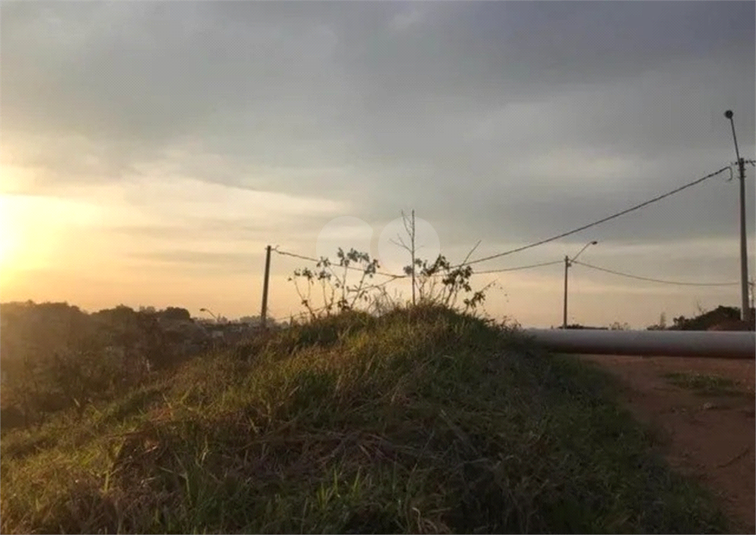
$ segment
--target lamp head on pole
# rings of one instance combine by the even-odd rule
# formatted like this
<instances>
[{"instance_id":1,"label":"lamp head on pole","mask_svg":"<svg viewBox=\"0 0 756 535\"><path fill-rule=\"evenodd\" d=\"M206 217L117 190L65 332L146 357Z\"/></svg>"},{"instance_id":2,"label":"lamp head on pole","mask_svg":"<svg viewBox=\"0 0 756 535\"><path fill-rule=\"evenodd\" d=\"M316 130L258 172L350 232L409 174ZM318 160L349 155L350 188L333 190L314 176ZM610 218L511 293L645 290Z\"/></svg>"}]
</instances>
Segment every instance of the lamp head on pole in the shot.
<instances>
[{"instance_id":1,"label":"lamp head on pole","mask_svg":"<svg viewBox=\"0 0 756 535\"><path fill-rule=\"evenodd\" d=\"M588 247L592 245L595 245L599 242L595 241L587 242L584 246L571 260L567 257L566 258L568 264L575 261Z\"/></svg>"},{"instance_id":2,"label":"lamp head on pole","mask_svg":"<svg viewBox=\"0 0 756 535\"><path fill-rule=\"evenodd\" d=\"M731 119L733 118L733 114L732 110L727 110L724 114L724 115L727 119Z\"/></svg>"}]
</instances>

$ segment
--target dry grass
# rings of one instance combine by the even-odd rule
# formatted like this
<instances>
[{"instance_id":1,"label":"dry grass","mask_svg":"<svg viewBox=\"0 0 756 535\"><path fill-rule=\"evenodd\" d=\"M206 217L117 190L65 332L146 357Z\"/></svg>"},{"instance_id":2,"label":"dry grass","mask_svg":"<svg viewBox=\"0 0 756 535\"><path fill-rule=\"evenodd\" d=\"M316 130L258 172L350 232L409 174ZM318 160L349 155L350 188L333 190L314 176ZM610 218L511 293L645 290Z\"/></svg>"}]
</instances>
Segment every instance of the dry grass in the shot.
<instances>
[{"instance_id":1,"label":"dry grass","mask_svg":"<svg viewBox=\"0 0 756 535\"><path fill-rule=\"evenodd\" d=\"M436 532L714 532L727 530L724 521L704 491L671 472L653 452L653 438L614 403L609 378L580 364L536 351L511 330L443 309L396 310L377 319L360 313L343 314L276 333L239 349L193 360L168 379L144 387L106 407L90 408L82 421L66 413L34 431L12 431L2 437L2 531L7 532Z\"/></svg>"}]
</instances>

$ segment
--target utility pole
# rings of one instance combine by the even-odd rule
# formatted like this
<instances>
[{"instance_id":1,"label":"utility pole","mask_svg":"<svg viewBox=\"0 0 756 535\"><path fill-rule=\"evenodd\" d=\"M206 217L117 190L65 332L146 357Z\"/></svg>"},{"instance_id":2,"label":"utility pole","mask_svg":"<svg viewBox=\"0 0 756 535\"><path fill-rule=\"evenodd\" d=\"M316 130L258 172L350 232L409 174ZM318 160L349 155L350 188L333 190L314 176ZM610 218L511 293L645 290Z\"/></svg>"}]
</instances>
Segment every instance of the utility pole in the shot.
<instances>
[{"instance_id":1,"label":"utility pole","mask_svg":"<svg viewBox=\"0 0 756 535\"><path fill-rule=\"evenodd\" d=\"M747 252L746 221L745 178L745 165L744 160L740 157L733 117L733 111L727 110L724 114L726 118L730 120L739 171L740 189L740 247L741 281L741 317L743 321L750 322L751 318L748 294L748 275Z\"/></svg>"},{"instance_id":2,"label":"utility pole","mask_svg":"<svg viewBox=\"0 0 756 535\"><path fill-rule=\"evenodd\" d=\"M412 269L411 273L412 293L412 300L413 308L416 304L416 273L415 256L416 252L415 247L416 230L415 223L415 210L413 209L411 213L411 255Z\"/></svg>"},{"instance_id":3,"label":"utility pole","mask_svg":"<svg viewBox=\"0 0 756 535\"><path fill-rule=\"evenodd\" d=\"M595 245L599 242L596 241L592 241L588 243L571 259L566 255L564 259L565 263L564 282L564 293L563 316L563 329L567 329L568 305L568 272L569 268L572 264L582 252L586 250L590 245Z\"/></svg>"},{"instance_id":4,"label":"utility pole","mask_svg":"<svg viewBox=\"0 0 756 535\"><path fill-rule=\"evenodd\" d=\"M263 290L261 314L261 324L263 328L266 328L268 297L269 279L270 265L271 251L271 247L269 244L266 248L266 255L264 277Z\"/></svg>"},{"instance_id":5,"label":"utility pole","mask_svg":"<svg viewBox=\"0 0 756 535\"><path fill-rule=\"evenodd\" d=\"M567 328L567 313L568 307L567 303L568 289L568 277L569 261L569 257L565 254L564 260L565 264L564 273L564 292L563 315L563 324L562 328L565 329Z\"/></svg>"}]
</instances>

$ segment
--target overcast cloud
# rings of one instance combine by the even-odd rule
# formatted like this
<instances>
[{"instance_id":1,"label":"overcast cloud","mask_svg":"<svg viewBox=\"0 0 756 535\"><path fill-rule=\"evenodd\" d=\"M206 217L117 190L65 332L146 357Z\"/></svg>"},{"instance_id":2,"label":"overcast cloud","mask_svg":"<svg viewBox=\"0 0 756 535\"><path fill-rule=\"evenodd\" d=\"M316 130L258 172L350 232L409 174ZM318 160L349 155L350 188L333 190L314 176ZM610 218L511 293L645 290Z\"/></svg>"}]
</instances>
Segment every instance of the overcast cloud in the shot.
<instances>
[{"instance_id":1,"label":"overcast cloud","mask_svg":"<svg viewBox=\"0 0 756 535\"><path fill-rule=\"evenodd\" d=\"M200 264L230 273L248 272L257 285L261 248L267 243L313 255L317 233L333 218L350 215L367 221L379 235L382 226L412 207L438 231L442 253L456 257L481 238L480 256L562 232L645 200L731 163L735 156L724 110L733 108L743 157L755 157L756 44L754 2L98 2L30 1L3 2L0 23L3 192L89 202L109 209L89 226L110 237L103 253L115 262L143 263L145 277L155 262L171 263L178 274ZM593 238L602 241L589 255L599 265L666 279L737 280L737 183L726 174L636 213L559 242L486 265L486 269L558 259ZM694 294L707 302L739 305L737 289ZM580 311L595 322L608 313L597 304ZM753 168L749 168L749 229L753 232ZM544 324L554 312L522 311L523 316ZM691 297L680 297L671 307L689 312ZM529 279L505 281L512 296ZM559 299L559 289L548 287L549 299ZM637 286L615 278L612 285ZM518 315L511 302L506 313ZM664 251L676 251L666 262Z\"/></svg>"}]
</instances>

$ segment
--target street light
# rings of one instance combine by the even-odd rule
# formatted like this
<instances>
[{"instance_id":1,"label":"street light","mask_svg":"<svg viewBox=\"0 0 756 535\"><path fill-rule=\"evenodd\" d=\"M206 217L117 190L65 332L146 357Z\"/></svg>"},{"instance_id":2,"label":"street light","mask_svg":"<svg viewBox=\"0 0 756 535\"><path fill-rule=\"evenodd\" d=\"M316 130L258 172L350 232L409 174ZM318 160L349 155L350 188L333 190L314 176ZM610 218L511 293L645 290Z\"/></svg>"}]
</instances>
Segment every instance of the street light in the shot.
<instances>
[{"instance_id":1,"label":"street light","mask_svg":"<svg viewBox=\"0 0 756 535\"><path fill-rule=\"evenodd\" d=\"M568 270L572 263L576 260L578 256L590 246L599 243L596 241L591 241L586 244L571 260L567 255L564 259L565 263L564 288L564 297L563 320L563 329L567 329L567 321L568 299Z\"/></svg>"},{"instance_id":2,"label":"street light","mask_svg":"<svg viewBox=\"0 0 756 535\"><path fill-rule=\"evenodd\" d=\"M209 309L205 308L201 308L200 311L201 312L205 312L211 315L214 319L216 323L219 323L218 317L211 311Z\"/></svg>"},{"instance_id":3,"label":"street light","mask_svg":"<svg viewBox=\"0 0 756 535\"><path fill-rule=\"evenodd\" d=\"M734 124L733 113L731 110L727 110L724 115L731 123L733 137L737 161L739 169L740 189L740 252L741 274L741 319L750 323L751 317L748 296L748 276L747 253L746 222L745 180L745 168L744 161L740 156Z\"/></svg>"}]
</instances>

